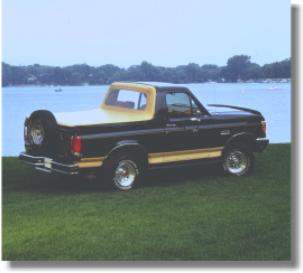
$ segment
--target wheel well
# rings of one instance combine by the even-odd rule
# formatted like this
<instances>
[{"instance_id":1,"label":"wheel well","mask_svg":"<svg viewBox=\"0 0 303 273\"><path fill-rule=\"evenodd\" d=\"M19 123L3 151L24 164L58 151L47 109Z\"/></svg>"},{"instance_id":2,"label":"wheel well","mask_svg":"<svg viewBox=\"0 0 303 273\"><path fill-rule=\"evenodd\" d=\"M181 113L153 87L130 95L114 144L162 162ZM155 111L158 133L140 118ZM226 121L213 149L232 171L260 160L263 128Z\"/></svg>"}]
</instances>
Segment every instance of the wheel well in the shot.
<instances>
[{"instance_id":1,"label":"wheel well","mask_svg":"<svg viewBox=\"0 0 303 273\"><path fill-rule=\"evenodd\" d=\"M143 147L141 145L137 144L126 144L124 145L119 145L112 149L109 153L106 158L106 160L113 157L114 156L122 154L130 154L133 156L137 157L143 165L145 167L147 166L148 162L148 157L147 153Z\"/></svg>"},{"instance_id":2,"label":"wheel well","mask_svg":"<svg viewBox=\"0 0 303 273\"><path fill-rule=\"evenodd\" d=\"M249 150L249 151L253 151L254 142L254 138L253 135L246 133L241 133L231 137L227 142L224 148L223 154L224 152L231 147L239 146L243 146Z\"/></svg>"}]
</instances>

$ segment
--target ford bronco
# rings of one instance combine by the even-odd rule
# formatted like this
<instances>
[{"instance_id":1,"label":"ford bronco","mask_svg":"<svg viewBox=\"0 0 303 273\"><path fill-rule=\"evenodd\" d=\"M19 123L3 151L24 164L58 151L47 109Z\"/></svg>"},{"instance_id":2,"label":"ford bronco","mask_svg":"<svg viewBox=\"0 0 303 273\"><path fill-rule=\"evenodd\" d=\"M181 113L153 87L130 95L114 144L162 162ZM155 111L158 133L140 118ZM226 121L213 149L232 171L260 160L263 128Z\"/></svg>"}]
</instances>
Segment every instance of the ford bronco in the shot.
<instances>
[{"instance_id":1,"label":"ford bronco","mask_svg":"<svg viewBox=\"0 0 303 273\"><path fill-rule=\"evenodd\" d=\"M145 170L153 168L201 163L219 163L226 172L238 176L246 175L252 171L254 163L254 152L262 152L268 144L266 137L266 123L262 115L257 111L240 107L224 105L209 105L205 108L200 102L187 88L178 86L165 86L148 83L113 83L107 92L103 102L99 108L86 111L55 113L44 110L35 111L26 119L24 128L25 150L19 157L24 162L34 166L38 170L46 172L74 175L86 173L96 173L100 179L113 185L122 190L129 190L139 183Z\"/></svg>"}]
</instances>

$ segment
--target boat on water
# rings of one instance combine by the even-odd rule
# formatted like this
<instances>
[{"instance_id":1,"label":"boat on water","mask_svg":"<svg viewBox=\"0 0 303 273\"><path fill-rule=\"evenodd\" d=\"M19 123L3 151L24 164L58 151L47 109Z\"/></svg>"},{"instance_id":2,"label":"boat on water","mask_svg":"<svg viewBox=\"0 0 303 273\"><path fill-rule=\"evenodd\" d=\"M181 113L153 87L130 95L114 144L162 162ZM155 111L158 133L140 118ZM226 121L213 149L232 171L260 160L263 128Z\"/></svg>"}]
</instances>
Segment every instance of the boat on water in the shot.
<instances>
[{"instance_id":1,"label":"boat on water","mask_svg":"<svg viewBox=\"0 0 303 273\"><path fill-rule=\"evenodd\" d=\"M272 86L271 86L267 89L270 90L277 90L280 88L278 86L274 85Z\"/></svg>"},{"instance_id":2,"label":"boat on water","mask_svg":"<svg viewBox=\"0 0 303 273\"><path fill-rule=\"evenodd\" d=\"M56 92L62 92L62 89L60 88L58 88L53 90Z\"/></svg>"}]
</instances>

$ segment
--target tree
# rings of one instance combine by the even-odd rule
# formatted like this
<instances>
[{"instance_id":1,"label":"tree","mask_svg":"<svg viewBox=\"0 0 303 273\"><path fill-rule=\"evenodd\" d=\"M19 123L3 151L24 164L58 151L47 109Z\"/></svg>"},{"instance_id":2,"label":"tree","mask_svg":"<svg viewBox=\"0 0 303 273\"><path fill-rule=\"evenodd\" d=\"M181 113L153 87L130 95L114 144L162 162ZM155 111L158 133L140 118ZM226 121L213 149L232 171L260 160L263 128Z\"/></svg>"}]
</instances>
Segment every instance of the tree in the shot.
<instances>
[{"instance_id":1,"label":"tree","mask_svg":"<svg viewBox=\"0 0 303 273\"><path fill-rule=\"evenodd\" d=\"M245 72L244 72L248 67L251 63L250 61L251 57L246 55L236 55L230 58L229 58L227 62L227 66L223 68L222 75L228 82L235 82L239 80L244 78Z\"/></svg>"},{"instance_id":2,"label":"tree","mask_svg":"<svg viewBox=\"0 0 303 273\"><path fill-rule=\"evenodd\" d=\"M209 64L201 66L195 63L190 63L187 65L180 65L176 67L168 67L156 66L144 60L140 65L133 65L126 69L110 64L95 67L84 64L80 64L63 67L55 67L36 64L27 66L13 66L6 63L2 63L2 69L3 73L2 82L2 86L34 84L53 85L76 85L89 84L94 85L109 84L115 81L155 81L177 83L197 83L209 81L215 81L220 82L223 77L228 82L255 80L265 78L290 78L291 70L291 62L289 58L282 61L264 65L262 67L250 61L250 56L244 55L237 55L228 59L226 66L221 67Z\"/></svg>"},{"instance_id":3,"label":"tree","mask_svg":"<svg viewBox=\"0 0 303 273\"><path fill-rule=\"evenodd\" d=\"M290 78L291 76L291 63L290 59L286 59L280 62L276 62L269 64L264 65L262 68L262 74L263 74L265 78Z\"/></svg>"},{"instance_id":4,"label":"tree","mask_svg":"<svg viewBox=\"0 0 303 273\"><path fill-rule=\"evenodd\" d=\"M201 67L201 71L202 77L203 82L208 81L219 81L220 77L220 75L221 69L217 66L216 65L212 65L208 64L209 65L204 65Z\"/></svg>"}]
</instances>

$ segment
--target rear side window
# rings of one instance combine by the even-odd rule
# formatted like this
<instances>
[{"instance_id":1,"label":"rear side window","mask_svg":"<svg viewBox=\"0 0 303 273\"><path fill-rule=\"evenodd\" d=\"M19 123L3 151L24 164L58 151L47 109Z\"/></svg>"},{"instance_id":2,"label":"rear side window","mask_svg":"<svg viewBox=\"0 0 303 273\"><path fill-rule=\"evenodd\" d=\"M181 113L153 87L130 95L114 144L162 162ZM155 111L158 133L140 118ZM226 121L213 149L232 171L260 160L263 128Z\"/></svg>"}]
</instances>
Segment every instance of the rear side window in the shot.
<instances>
[{"instance_id":1,"label":"rear side window","mask_svg":"<svg viewBox=\"0 0 303 273\"><path fill-rule=\"evenodd\" d=\"M120 90L111 90L105 102L106 105L115 106L131 109L138 110L144 110L146 107L147 97L145 93L131 90L118 89Z\"/></svg>"},{"instance_id":2,"label":"rear side window","mask_svg":"<svg viewBox=\"0 0 303 273\"><path fill-rule=\"evenodd\" d=\"M191 103L190 98L186 93L178 92L174 92L170 93L166 93L166 103L169 117L184 117L191 116L192 114Z\"/></svg>"}]
</instances>

